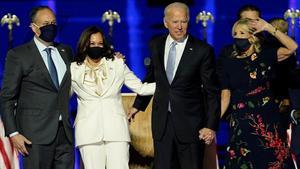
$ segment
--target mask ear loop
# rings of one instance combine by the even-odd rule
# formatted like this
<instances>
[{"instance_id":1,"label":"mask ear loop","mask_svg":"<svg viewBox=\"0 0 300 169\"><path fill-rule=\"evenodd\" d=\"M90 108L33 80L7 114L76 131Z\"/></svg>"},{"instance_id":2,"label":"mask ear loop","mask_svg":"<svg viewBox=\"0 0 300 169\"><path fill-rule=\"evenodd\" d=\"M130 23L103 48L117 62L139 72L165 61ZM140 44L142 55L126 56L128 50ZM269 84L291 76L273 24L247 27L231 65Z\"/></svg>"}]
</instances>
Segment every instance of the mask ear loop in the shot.
<instances>
[{"instance_id":1,"label":"mask ear loop","mask_svg":"<svg viewBox=\"0 0 300 169\"><path fill-rule=\"evenodd\" d=\"M32 29L32 25L38 28L39 30L40 28L40 27L34 23L30 23L32 24L28 27L31 27Z\"/></svg>"}]
</instances>

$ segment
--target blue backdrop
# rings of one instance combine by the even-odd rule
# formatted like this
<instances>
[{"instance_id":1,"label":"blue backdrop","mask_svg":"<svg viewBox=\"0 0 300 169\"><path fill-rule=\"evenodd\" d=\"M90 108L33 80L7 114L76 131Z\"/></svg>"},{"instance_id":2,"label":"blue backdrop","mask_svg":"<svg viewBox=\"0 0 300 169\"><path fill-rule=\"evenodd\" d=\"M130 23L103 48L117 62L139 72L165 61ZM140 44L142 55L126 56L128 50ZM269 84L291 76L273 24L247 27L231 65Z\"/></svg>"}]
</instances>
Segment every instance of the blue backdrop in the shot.
<instances>
[{"instance_id":1,"label":"blue backdrop","mask_svg":"<svg viewBox=\"0 0 300 169\"><path fill-rule=\"evenodd\" d=\"M98 25L108 32L108 24L101 22L102 14L109 9L116 11L121 15L121 23L114 24L113 38L112 40L116 50L122 52L126 57L126 61L129 67L136 73L138 77L143 78L145 74L145 68L143 62L144 58L149 56L148 46L148 42L153 36L167 32L163 25L163 12L164 6L149 6L148 0L66 0L0 0L0 17L8 13L16 14L19 17L21 25L18 27L14 26L13 35L13 46L16 46L32 39L33 35L29 26L30 23L28 14L31 8L38 5L49 5L56 13L59 30L59 34L56 40L70 45L75 52L76 43L83 29L91 25ZM242 6L250 3L259 7L262 11L262 18L267 19L275 17L283 17L284 12L289 8L300 8L300 0L281 0L277 1L271 0L204 0L194 0L190 7L190 19L189 32L197 37L202 38L202 29L201 25L195 23L195 19L198 13L203 10L209 11L214 15L215 23L209 23L207 33L208 42L215 47L216 55L223 46L232 42L231 33L231 28L236 18L236 11ZM8 32L7 25L3 25L0 29L0 81L1 83L5 57L8 49ZM218 135L218 140L219 144L224 145L227 139L226 136L227 126L222 123ZM296 32L296 38L299 43L299 25L297 21Z\"/></svg>"}]
</instances>

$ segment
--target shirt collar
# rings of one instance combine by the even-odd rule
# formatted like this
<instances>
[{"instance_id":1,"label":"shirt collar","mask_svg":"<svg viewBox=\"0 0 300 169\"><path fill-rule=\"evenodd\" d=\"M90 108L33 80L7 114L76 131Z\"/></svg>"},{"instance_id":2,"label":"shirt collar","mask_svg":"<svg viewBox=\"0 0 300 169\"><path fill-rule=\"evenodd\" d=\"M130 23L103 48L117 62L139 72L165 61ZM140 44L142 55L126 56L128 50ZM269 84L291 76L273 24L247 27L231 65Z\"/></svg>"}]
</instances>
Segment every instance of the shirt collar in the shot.
<instances>
[{"instance_id":1,"label":"shirt collar","mask_svg":"<svg viewBox=\"0 0 300 169\"><path fill-rule=\"evenodd\" d=\"M42 43L34 36L34 38L33 39L39 51L42 52L47 48L50 48L55 49L54 46L47 46Z\"/></svg>"},{"instance_id":2,"label":"shirt collar","mask_svg":"<svg viewBox=\"0 0 300 169\"><path fill-rule=\"evenodd\" d=\"M172 42L175 41L170 35L170 33L167 37L166 44L167 47L171 47ZM185 44L188 38L188 34L182 41L176 41L178 45Z\"/></svg>"}]
</instances>

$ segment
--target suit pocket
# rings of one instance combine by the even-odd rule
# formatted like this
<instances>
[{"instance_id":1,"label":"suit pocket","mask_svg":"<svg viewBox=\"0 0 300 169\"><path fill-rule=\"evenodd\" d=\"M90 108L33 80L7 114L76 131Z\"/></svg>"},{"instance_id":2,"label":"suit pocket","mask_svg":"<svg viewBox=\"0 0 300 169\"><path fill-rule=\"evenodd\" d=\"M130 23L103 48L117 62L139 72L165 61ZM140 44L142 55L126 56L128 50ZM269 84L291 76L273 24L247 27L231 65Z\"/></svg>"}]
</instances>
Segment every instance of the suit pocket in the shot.
<instances>
[{"instance_id":1,"label":"suit pocket","mask_svg":"<svg viewBox=\"0 0 300 169\"><path fill-rule=\"evenodd\" d=\"M34 116L40 115L41 111L41 109L22 109L21 112L21 114L25 115L29 115Z\"/></svg>"}]
</instances>

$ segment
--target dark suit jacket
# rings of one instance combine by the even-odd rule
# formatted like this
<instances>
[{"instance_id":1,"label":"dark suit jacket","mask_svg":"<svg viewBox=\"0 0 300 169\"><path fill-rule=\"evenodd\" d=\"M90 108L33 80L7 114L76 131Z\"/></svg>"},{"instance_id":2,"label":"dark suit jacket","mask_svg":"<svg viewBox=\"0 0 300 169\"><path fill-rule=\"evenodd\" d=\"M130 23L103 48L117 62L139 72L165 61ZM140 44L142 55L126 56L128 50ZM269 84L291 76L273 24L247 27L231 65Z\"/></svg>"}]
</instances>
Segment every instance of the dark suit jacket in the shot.
<instances>
[{"instance_id":1,"label":"dark suit jacket","mask_svg":"<svg viewBox=\"0 0 300 169\"><path fill-rule=\"evenodd\" d=\"M212 47L198 40L191 36L188 39L181 59L171 85L168 82L164 65L164 54L165 44L167 36L163 36L155 39L150 42L150 48L152 55L152 63L145 79L146 82L156 82L156 90L154 95L152 111L152 128L153 138L156 140L160 140L164 133L168 116L168 104L170 100L172 119L177 137L180 141L189 143L198 141L199 129L205 127L216 130L218 124L220 109L219 111L220 104L218 95L219 91L217 85L215 70L214 54ZM145 110L151 98L147 97L138 96L133 106L134 107L140 110Z\"/></svg>"},{"instance_id":2,"label":"dark suit jacket","mask_svg":"<svg viewBox=\"0 0 300 169\"><path fill-rule=\"evenodd\" d=\"M23 135L35 144L47 144L54 140L58 129L59 115L61 113L66 134L71 144L73 139L72 132L72 127L69 121L68 105L70 88L71 84L70 67L72 56L71 48L61 44L55 44L66 65L67 69L59 88L58 90L53 83L47 68L33 40L28 43L17 47L9 51L7 55L3 80L2 89L0 94L1 112L6 134L6 136L16 131Z\"/></svg>"}]
</instances>

